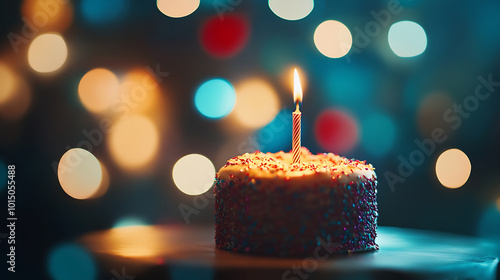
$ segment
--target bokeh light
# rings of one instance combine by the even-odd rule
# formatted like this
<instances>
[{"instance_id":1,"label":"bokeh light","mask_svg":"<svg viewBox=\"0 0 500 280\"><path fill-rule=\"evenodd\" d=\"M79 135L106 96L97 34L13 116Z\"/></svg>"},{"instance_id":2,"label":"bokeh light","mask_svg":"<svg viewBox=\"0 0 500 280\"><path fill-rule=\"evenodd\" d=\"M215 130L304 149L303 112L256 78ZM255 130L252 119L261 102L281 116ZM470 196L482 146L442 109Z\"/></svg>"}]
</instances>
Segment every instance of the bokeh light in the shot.
<instances>
[{"instance_id":1,"label":"bokeh light","mask_svg":"<svg viewBox=\"0 0 500 280\"><path fill-rule=\"evenodd\" d=\"M377 156L385 155L393 146L395 141L396 135L396 127L393 119L385 114L381 113L375 113L367 116L362 120L361 125L362 129L361 138L361 143L364 149L371 154Z\"/></svg>"},{"instance_id":2,"label":"bokeh light","mask_svg":"<svg viewBox=\"0 0 500 280\"><path fill-rule=\"evenodd\" d=\"M202 45L206 52L215 57L224 58L232 57L241 51L244 47L249 39L250 28L246 19L241 16L232 14L224 14L223 20L220 19L218 15L209 18L201 28L200 36Z\"/></svg>"},{"instance_id":3,"label":"bokeh light","mask_svg":"<svg viewBox=\"0 0 500 280\"><path fill-rule=\"evenodd\" d=\"M417 23L410 21L401 21L395 23L390 27L388 35L388 39L389 45L392 50L397 56L402 57L413 57L419 55L424 52L427 46L427 37L425 32L423 28Z\"/></svg>"},{"instance_id":4,"label":"bokeh light","mask_svg":"<svg viewBox=\"0 0 500 280\"><path fill-rule=\"evenodd\" d=\"M454 189L463 186L467 181L470 175L471 171L471 164L466 154L462 151L458 149L449 149L444 152L438 157L435 168L437 177L440 183L445 187Z\"/></svg>"},{"instance_id":5,"label":"bokeh light","mask_svg":"<svg viewBox=\"0 0 500 280\"><path fill-rule=\"evenodd\" d=\"M78 94L81 101L86 109L94 113L102 113L119 101L118 97L119 93L119 81L115 74L108 69L100 68L92 69L84 75L80 81L78 88Z\"/></svg>"},{"instance_id":6,"label":"bokeh light","mask_svg":"<svg viewBox=\"0 0 500 280\"><path fill-rule=\"evenodd\" d=\"M245 80L236 86L236 103L233 112L235 118L244 126L250 128L259 128L266 125L274 119L279 111L280 103L276 92L272 86L264 80L257 78L253 78L251 79ZM293 101L292 97L290 97L291 104Z\"/></svg>"},{"instance_id":7,"label":"bokeh light","mask_svg":"<svg viewBox=\"0 0 500 280\"><path fill-rule=\"evenodd\" d=\"M82 0L80 3L80 9L82 13L83 17L87 22L95 25L99 25L110 24L124 18L128 11L128 0L109 0L105 1L97 0Z\"/></svg>"},{"instance_id":8,"label":"bokeh light","mask_svg":"<svg viewBox=\"0 0 500 280\"><path fill-rule=\"evenodd\" d=\"M58 70L66 62L68 51L65 41L61 35L53 33L47 33L37 36L31 43L28 50L28 61L33 70L42 73L49 73Z\"/></svg>"},{"instance_id":9,"label":"bokeh light","mask_svg":"<svg viewBox=\"0 0 500 280\"><path fill-rule=\"evenodd\" d=\"M318 143L325 151L339 154L349 151L357 145L359 132L357 123L352 116L345 112L338 110L330 109L322 112L317 118L315 122L314 129L315 136Z\"/></svg>"},{"instance_id":10,"label":"bokeh light","mask_svg":"<svg viewBox=\"0 0 500 280\"><path fill-rule=\"evenodd\" d=\"M270 8L273 12L275 14L279 17L286 20L299 20L305 17L310 14L314 7L314 0L269 0L268 3Z\"/></svg>"},{"instance_id":11,"label":"bokeh light","mask_svg":"<svg viewBox=\"0 0 500 280\"><path fill-rule=\"evenodd\" d=\"M157 6L160 11L167 16L174 18L179 18L187 16L193 13L198 8L200 4L200 0L157 0Z\"/></svg>"},{"instance_id":12,"label":"bokeh light","mask_svg":"<svg viewBox=\"0 0 500 280\"><path fill-rule=\"evenodd\" d=\"M108 140L109 148L112 156L117 163L123 168L131 170L138 170L144 167L153 160L159 147L159 133L157 127L151 120L144 116L138 115L132 115L123 118L113 125Z\"/></svg>"},{"instance_id":13,"label":"bokeh light","mask_svg":"<svg viewBox=\"0 0 500 280\"><path fill-rule=\"evenodd\" d=\"M90 253L85 248L80 245L71 243L63 244L57 246L50 251L48 258L48 270L51 277L56 280L91 280L96 279L97 273L97 267L95 261Z\"/></svg>"},{"instance_id":14,"label":"bokeh light","mask_svg":"<svg viewBox=\"0 0 500 280\"><path fill-rule=\"evenodd\" d=\"M30 106L32 99L31 91L26 81L16 73L7 65L0 63L0 117L9 120L16 120L25 115Z\"/></svg>"},{"instance_id":15,"label":"bokeh light","mask_svg":"<svg viewBox=\"0 0 500 280\"><path fill-rule=\"evenodd\" d=\"M158 110L161 104L160 89L155 77L149 72L143 68L135 68L137 69L130 70L122 79L119 89L119 98L118 102L114 102L115 111L124 114L128 112L134 113L145 114L152 113L156 110Z\"/></svg>"},{"instance_id":16,"label":"bokeh light","mask_svg":"<svg viewBox=\"0 0 500 280\"><path fill-rule=\"evenodd\" d=\"M50 31L54 31L63 32L69 27L73 19L73 5L71 1L63 1L31 0L24 0L21 7L21 14L34 25L39 32Z\"/></svg>"},{"instance_id":17,"label":"bokeh light","mask_svg":"<svg viewBox=\"0 0 500 280\"><path fill-rule=\"evenodd\" d=\"M17 86L17 76L10 68L10 67L4 64L0 63L0 105L8 101L13 96Z\"/></svg>"},{"instance_id":18,"label":"bokeh light","mask_svg":"<svg viewBox=\"0 0 500 280\"><path fill-rule=\"evenodd\" d=\"M236 99L236 94L234 88L228 81L221 79L212 79L203 83L197 90L195 96L195 105L199 112L205 116L211 118L220 118L226 116L233 110Z\"/></svg>"},{"instance_id":19,"label":"bokeh light","mask_svg":"<svg viewBox=\"0 0 500 280\"><path fill-rule=\"evenodd\" d=\"M314 33L314 42L318 50L324 55L331 58L339 58L344 56L348 53L351 48L352 44L352 37L350 32L348 28L342 23L338 21L332 20L328 20L321 23L316 29Z\"/></svg>"},{"instance_id":20,"label":"bokeh light","mask_svg":"<svg viewBox=\"0 0 500 280\"><path fill-rule=\"evenodd\" d=\"M114 223L113 228L125 227L136 226L143 226L148 224L144 221L144 219L134 216L126 216L128 217L124 217L118 220Z\"/></svg>"},{"instance_id":21,"label":"bokeh light","mask_svg":"<svg viewBox=\"0 0 500 280\"><path fill-rule=\"evenodd\" d=\"M199 154L189 154L179 159L175 164L173 168L172 175L175 184L179 190L188 195L197 195L202 194L209 190L214 185L215 172L215 168L212 162L204 156ZM197 173L194 176L193 172Z\"/></svg>"},{"instance_id":22,"label":"bokeh light","mask_svg":"<svg viewBox=\"0 0 500 280\"><path fill-rule=\"evenodd\" d=\"M97 193L102 181L102 169L100 164L96 157L88 151L80 148L74 148L67 151L60 159L58 167L58 176L61 187L68 195L76 199L85 199L92 198Z\"/></svg>"}]
</instances>

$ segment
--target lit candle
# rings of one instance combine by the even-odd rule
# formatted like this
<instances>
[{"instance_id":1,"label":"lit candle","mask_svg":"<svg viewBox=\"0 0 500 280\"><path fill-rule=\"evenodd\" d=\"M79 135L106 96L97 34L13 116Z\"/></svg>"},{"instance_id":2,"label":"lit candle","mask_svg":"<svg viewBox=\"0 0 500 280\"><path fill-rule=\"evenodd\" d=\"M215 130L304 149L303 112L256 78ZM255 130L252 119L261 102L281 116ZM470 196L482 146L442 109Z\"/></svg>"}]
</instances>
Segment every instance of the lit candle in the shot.
<instances>
[{"instance_id":1,"label":"lit candle","mask_svg":"<svg viewBox=\"0 0 500 280\"><path fill-rule=\"evenodd\" d=\"M301 113L299 109L299 103L302 102L302 91L300 82L297 70L295 68L294 73L294 102L296 105L296 109L293 113L293 132L292 139L293 163L299 163L300 161L301 134Z\"/></svg>"}]
</instances>

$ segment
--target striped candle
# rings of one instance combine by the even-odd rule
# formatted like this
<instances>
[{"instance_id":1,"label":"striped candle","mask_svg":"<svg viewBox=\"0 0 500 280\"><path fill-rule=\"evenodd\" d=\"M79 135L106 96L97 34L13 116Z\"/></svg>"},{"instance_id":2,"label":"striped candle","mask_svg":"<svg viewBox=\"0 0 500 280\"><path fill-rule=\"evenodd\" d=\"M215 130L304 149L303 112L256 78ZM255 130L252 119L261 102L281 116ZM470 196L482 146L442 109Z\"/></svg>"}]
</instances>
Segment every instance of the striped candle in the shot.
<instances>
[{"instance_id":1,"label":"striped candle","mask_svg":"<svg viewBox=\"0 0 500 280\"><path fill-rule=\"evenodd\" d=\"M297 71L295 68L294 73L294 101L296 105L296 109L293 113L293 127L292 138L293 142L292 143L293 163L300 163L300 159L301 137L301 113L299 109L299 102L302 102L302 91L300 82Z\"/></svg>"},{"instance_id":2,"label":"striped candle","mask_svg":"<svg viewBox=\"0 0 500 280\"><path fill-rule=\"evenodd\" d=\"M297 101L295 113L294 111L293 114L293 140L292 144L293 158L293 163L300 163L300 158L301 136L301 113L299 110L299 105Z\"/></svg>"}]
</instances>

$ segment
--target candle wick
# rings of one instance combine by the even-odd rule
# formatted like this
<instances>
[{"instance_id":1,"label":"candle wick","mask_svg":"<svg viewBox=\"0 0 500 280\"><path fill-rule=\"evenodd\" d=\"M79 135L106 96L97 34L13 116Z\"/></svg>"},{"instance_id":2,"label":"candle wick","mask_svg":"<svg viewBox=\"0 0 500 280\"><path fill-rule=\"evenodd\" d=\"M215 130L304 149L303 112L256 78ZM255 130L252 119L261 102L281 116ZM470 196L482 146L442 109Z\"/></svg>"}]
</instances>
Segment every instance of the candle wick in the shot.
<instances>
[{"instance_id":1,"label":"candle wick","mask_svg":"<svg viewBox=\"0 0 500 280\"><path fill-rule=\"evenodd\" d=\"M299 109L299 101L297 101L296 104L296 112L297 112L301 111Z\"/></svg>"}]
</instances>

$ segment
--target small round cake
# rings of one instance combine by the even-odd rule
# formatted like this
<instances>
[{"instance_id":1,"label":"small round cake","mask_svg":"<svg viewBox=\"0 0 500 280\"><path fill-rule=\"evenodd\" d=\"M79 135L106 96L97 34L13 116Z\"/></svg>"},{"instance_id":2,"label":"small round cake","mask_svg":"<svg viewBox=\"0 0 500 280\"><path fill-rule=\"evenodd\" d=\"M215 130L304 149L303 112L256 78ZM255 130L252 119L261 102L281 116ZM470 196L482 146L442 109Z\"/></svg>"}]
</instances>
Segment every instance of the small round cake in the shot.
<instances>
[{"instance_id":1,"label":"small round cake","mask_svg":"<svg viewBox=\"0 0 500 280\"><path fill-rule=\"evenodd\" d=\"M375 243L378 211L376 197L377 178L372 165L365 162L346 158L331 153L313 155L305 148L301 148L301 163L292 163L292 154L283 152L273 153L248 153L229 159L216 176L215 197L216 247L236 252L289 257L313 255L318 248L323 248L332 254L377 250L379 246Z\"/></svg>"}]
</instances>

